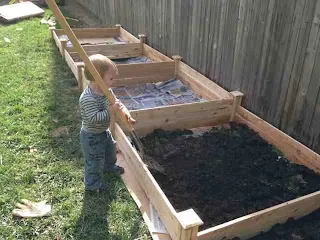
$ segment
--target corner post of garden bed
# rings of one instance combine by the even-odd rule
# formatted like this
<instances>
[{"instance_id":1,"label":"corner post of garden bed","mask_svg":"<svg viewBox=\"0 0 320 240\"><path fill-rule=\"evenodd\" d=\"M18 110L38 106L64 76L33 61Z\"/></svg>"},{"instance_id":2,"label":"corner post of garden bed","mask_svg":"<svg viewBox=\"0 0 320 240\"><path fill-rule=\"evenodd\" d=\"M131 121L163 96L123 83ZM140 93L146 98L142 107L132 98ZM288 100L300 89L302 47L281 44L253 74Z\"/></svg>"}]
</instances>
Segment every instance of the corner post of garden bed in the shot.
<instances>
[{"instance_id":1,"label":"corner post of garden bed","mask_svg":"<svg viewBox=\"0 0 320 240\"><path fill-rule=\"evenodd\" d=\"M182 59L182 57L178 55L176 55L172 56L172 57L175 63L175 68L174 75L176 78L178 74L179 64Z\"/></svg>"},{"instance_id":2,"label":"corner post of garden bed","mask_svg":"<svg viewBox=\"0 0 320 240\"><path fill-rule=\"evenodd\" d=\"M234 101L233 102L232 110L230 118L230 122L233 122L235 118L238 107L239 106L241 106L242 99L244 95L244 94L238 91L232 91L231 93L233 97Z\"/></svg>"},{"instance_id":3,"label":"corner post of garden bed","mask_svg":"<svg viewBox=\"0 0 320 240\"><path fill-rule=\"evenodd\" d=\"M138 36L140 41L142 45L146 43L146 35L144 34L139 34Z\"/></svg>"},{"instance_id":4,"label":"corner post of garden bed","mask_svg":"<svg viewBox=\"0 0 320 240\"><path fill-rule=\"evenodd\" d=\"M177 235L177 240L196 240L199 228L203 223L203 222L193 209L190 209L177 213L177 218L180 224L179 229Z\"/></svg>"},{"instance_id":5,"label":"corner post of garden bed","mask_svg":"<svg viewBox=\"0 0 320 240\"><path fill-rule=\"evenodd\" d=\"M120 31L122 27L122 25L120 24L116 24L115 26L118 30L119 31L118 33L120 36Z\"/></svg>"}]
</instances>

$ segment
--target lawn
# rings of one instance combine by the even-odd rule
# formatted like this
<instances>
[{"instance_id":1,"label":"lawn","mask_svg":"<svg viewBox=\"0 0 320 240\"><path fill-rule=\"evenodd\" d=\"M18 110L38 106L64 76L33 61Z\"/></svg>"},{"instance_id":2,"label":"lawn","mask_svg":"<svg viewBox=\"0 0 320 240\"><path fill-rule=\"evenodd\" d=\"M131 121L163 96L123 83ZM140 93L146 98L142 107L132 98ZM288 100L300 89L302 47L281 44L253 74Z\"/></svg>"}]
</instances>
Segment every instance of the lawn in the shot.
<instances>
[{"instance_id":1,"label":"lawn","mask_svg":"<svg viewBox=\"0 0 320 240\"><path fill-rule=\"evenodd\" d=\"M83 160L79 142L79 132L81 124L78 107L78 100L80 93L77 89L76 80L66 64L62 59L52 39L47 25L40 25L40 18L35 18L8 25L0 25L0 156L0 239L117 239L122 240L149 239L147 229L137 208L125 187L120 177L111 174L104 177L110 187L107 193L91 194L84 193L83 178ZM22 198L36 201L47 200L52 206L52 215L46 218L24 219L19 219L12 217L11 213L15 205ZM68 130L63 136L52 137L52 131L62 127ZM10 40L9 44L4 41L5 37ZM51 13L46 10L46 15Z\"/></svg>"}]
</instances>

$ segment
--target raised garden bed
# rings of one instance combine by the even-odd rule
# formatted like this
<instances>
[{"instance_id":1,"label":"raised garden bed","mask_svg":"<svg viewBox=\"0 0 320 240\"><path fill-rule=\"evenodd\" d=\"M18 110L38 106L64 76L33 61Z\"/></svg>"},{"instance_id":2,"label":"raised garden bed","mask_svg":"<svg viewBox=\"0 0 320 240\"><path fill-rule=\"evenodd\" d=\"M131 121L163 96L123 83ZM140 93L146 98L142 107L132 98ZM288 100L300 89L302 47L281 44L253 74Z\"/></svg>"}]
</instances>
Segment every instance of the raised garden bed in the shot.
<instances>
[{"instance_id":1,"label":"raised garden bed","mask_svg":"<svg viewBox=\"0 0 320 240\"><path fill-rule=\"evenodd\" d=\"M136 81L140 82L142 78L149 81L163 81L172 77L174 70L174 61L168 57L155 50L146 44L145 43L146 37L142 34L139 35L139 39L135 37L124 29L119 25L114 28L102 28L94 29L90 28L80 29L73 29L88 56L95 54L101 54L106 56L113 60L119 65L125 65L120 67L119 68L119 79L123 78L127 79L130 78L132 84ZM58 30L52 29L52 36L57 46L77 80L81 90L85 87L86 81L83 72L84 64L78 55L74 50L71 44L66 38L62 30ZM134 66L127 66L131 64L137 64ZM131 79L139 77L140 79ZM149 79L144 78L149 76Z\"/></svg>"},{"instance_id":2,"label":"raised garden bed","mask_svg":"<svg viewBox=\"0 0 320 240\"><path fill-rule=\"evenodd\" d=\"M256 133L243 124L231 123L230 125L212 128L200 134L196 131L189 130L168 132L158 129L142 139L145 147L146 154L152 157L165 168L166 175L153 171L151 172L174 207L178 212L193 208L204 222L200 229L202 230L234 219L299 197L316 191L320 189L320 176L305 166L294 164L283 157L279 152Z\"/></svg>"},{"instance_id":3,"label":"raised garden bed","mask_svg":"<svg viewBox=\"0 0 320 240\"><path fill-rule=\"evenodd\" d=\"M108 28L74 28L73 31L77 37L80 44L88 51L95 51L99 45L117 44L138 43L141 41L135 37L128 32L119 25L116 25L116 27ZM65 50L71 52L75 52L71 42L68 39L68 38L62 29L55 29L53 26L51 29L52 36L62 56L64 56ZM142 35L141 37L143 40L144 38Z\"/></svg>"},{"instance_id":4,"label":"raised garden bed","mask_svg":"<svg viewBox=\"0 0 320 240\"><path fill-rule=\"evenodd\" d=\"M202 135L209 138L204 145L215 150L213 154L201 149L200 138L190 144L181 140L177 140L176 145L184 149L183 144L187 144L188 149L184 151L184 163L180 155L172 147L156 150L156 155L165 156L169 162L163 161L168 176L153 175L145 165L120 127L116 125L116 138L120 149L128 166L128 171L132 172L139 184L158 212L167 229L169 236L173 239L231 239L235 238L248 239L272 228L275 224L284 223L290 218L297 219L309 214L320 207L320 192L316 181L319 177L312 172L320 172L320 156L314 152L243 108L238 106L239 98L235 98L234 104L229 113L229 118L219 116L219 108L215 111L217 115L210 116L211 125L207 116L202 116L202 121L188 126L189 117L184 117L182 113L177 120L180 124L170 124L166 116L156 115L150 110L146 110L144 115L139 112L133 115L140 122L144 123L148 128L141 126L134 128L141 136L145 136L158 128L172 130L228 124L230 119L237 123L241 123L259 133L260 137L243 126L232 129L220 129L217 133L221 135L224 142L215 137ZM211 206L199 202L202 198L212 200ZM199 171L196 165L200 163L205 167L205 174ZM284 154L283 158L272 146L265 143L260 136ZM198 184L202 182L212 184L205 184L206 188L201 191ZM257 157L251 164L245 157ZM216 159L212 166L208 162L208 158ZM194 196L192 202L188 201L189 195ZM173 176L170 181L165 179L169 176ZM206 219L212 214L213 220ZM304 166L296 166L290 161ZM232 138L226 132L234 134ZM200 182L196 180L196 176L200 177ZM232 109L236 110L236 114L232 117L234 113ZM273 176L271 180L265 176ZM243 202L249 202L243 207ZM160 141L167 141L163 137ZM214 185L218 181L220 186ZM243 139L243 134L248 137ZM175 185L181 186L174 189ZM249 144L246 148L245 143ZM258 148L259 152L253 146Z\"/></svg>"},{"instance_id":5,"label":"raised garden bed","mask_svg":"<svg viewBox=\"0 0 320 240\"><path fill-rule=\"evenodd\" d=\"M140 43L136 43L141 47L143 55L154 62L126 64L118 64L119 75L113 80L116 87L125 87L143 85L150 83L155 84L168 82L168 80L176 79L180 81L186 91L191 90L196 98L195 100L185 101L174 101L158 105L146 104L144 107L132 108L127 104L128 109L136 109L131 111L134 116L143 117L146 119L155 117L158 119L153 122L151 127L147 122L138 121L134 127L142 131L149 131L156 125L159 127L165 126L172 127L178 126L182 123L179 120L180 116L185 118L186 126L191 127L200 123L206 124L213 123L211 117L219 117L219 121L225 121L229 119L233 104L233 98L231 94L210 80L182 62L180 56L173 56L173 60L153 49L141 41L136 39ZM69 61L70 52L65 49L66 59L70 68L78 78L80 90L86 86L82 63L76 63L71 60ZM107 47L116 48L120 56L122 51L121 48L127 46L116 44L102 47ZM126 106L126 101L119 96ZM119 27L121 32L126 31ZM119 62L123 59L115 59ZM131 39L135 38L131 34ZM115 91L116 96L118 91ZM162 116L158 118L155 116Z\"/></svg>"}]
</instances>

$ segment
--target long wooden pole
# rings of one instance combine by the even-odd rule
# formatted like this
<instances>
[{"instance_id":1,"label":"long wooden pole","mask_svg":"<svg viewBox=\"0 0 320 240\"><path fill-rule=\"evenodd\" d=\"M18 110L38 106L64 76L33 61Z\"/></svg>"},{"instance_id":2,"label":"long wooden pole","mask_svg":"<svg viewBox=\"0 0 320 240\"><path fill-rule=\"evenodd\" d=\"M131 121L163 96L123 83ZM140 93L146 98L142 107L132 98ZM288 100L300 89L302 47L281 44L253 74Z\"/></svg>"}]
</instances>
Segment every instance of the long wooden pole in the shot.
<instances>
[{"instance_id":1,"label":"long wooden pole","mask_svg":"<svg viewBox=\"0 0 320 240\"><path fill-rule=\"evenodd\" d=\"M95 81L104 93L111 104L115 104L115 99L113 95L109 89L104 83L99 73L95 67L89 59L89 58L69 25L54 0L45 0L47 4L53 13L56 19L68 37L72 44L75 50L79 55L82 60L95 80ZM139 151L143 156L143 146L132 126L128 121L124 113L120 111L118 111L120 118L132 137Z\"/></svg>"}]
</instances>

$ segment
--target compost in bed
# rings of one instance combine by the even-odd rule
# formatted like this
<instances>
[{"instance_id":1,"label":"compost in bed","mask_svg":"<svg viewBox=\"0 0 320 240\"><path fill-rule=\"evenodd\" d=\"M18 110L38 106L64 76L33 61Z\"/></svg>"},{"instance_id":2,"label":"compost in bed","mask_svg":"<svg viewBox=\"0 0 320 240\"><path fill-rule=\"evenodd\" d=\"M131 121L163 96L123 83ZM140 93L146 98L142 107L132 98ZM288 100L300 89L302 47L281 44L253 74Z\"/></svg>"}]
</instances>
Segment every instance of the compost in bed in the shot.
<instances>
[{"instance_id":1,"label":"compost in bed","mask_svg":"<svg viewBox=\"0 0 320 240\"><path fill-rule=\"evenodd\" d=\"M188 209L193 208L204 222L200 229L205 229L228 221L316 191L320 189L320 176L306 167L292 163L285 158L273 146L269 144L256 133L243 124L232 123L227 127L215 127L199 135L190 130L176 131L169 132L158 129L141 139L145 147L146 154L151 156L165 168L166 175L152 171L154 177L174 207L178 212Z\"/></svg>"}]
</instances>

